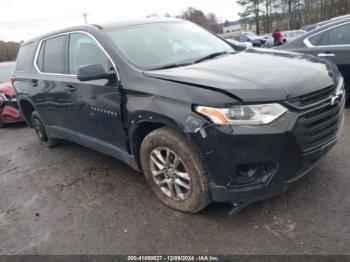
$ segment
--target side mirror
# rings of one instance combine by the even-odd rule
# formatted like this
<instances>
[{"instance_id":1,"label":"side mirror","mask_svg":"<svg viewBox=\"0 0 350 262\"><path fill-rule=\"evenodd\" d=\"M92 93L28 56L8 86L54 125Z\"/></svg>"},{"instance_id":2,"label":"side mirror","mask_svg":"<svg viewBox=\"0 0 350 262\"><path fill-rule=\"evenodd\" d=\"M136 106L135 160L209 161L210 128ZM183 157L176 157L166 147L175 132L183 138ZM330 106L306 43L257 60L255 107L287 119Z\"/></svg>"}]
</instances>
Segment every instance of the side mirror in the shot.
<instances>
[{"instance_id":1,"label":"side mirror","mask_svg":"<svg viewBox=\"0 0 350 262\"><path fill-rule=\"evenodd\" d=\"M77 77L80 81L86 81L102 79L110 79L108 80L115 78L115 71L107 72L106 71L102 65L103 64L90 64L88 65L82 66L78 68Z\"/></svg>"}]
</instances>

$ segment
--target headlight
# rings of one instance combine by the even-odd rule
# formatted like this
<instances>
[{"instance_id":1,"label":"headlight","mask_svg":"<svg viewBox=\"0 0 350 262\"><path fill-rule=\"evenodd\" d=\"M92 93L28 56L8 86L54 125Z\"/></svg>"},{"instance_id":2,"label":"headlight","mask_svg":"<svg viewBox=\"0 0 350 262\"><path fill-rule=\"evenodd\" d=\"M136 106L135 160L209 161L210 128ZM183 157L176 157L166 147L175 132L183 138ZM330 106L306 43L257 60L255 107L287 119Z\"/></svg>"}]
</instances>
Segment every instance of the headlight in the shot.
<instances>
[{"instance_id":1,"label":"headlight","mask_svg":"<svg viewBox=\"0 0 350 262\"><path fill-rule=\"evenodd\" d=\"M201 106L196 106L195 109L198 113L208 117L212 122L216 124L229 125L262 125L271 123L285 113L288 110L280 104L262 104L260 105L249 105L235 106L228 108L217 108Z\"/></svg>"}]
</instances>

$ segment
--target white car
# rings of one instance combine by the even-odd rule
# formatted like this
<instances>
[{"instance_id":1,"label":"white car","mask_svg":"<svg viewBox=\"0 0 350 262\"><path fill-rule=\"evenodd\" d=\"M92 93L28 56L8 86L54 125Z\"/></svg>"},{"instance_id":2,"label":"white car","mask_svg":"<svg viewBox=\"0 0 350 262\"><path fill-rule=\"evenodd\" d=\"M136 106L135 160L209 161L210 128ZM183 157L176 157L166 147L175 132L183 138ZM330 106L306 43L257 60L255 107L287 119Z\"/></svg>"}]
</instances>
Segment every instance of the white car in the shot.
<instances>
[{"instance_id":1,"label":"white car","mask_svg":"<svg viewBox=\"0 0 350 262\"><path fill-rule=\"evenodd\" d=\"M248 42L240 42L236 40L232 39L227 39L225 40L236 46L247 49L248 48L252 47L253 46L252 43Z\"/></svg>"}]
</instances>

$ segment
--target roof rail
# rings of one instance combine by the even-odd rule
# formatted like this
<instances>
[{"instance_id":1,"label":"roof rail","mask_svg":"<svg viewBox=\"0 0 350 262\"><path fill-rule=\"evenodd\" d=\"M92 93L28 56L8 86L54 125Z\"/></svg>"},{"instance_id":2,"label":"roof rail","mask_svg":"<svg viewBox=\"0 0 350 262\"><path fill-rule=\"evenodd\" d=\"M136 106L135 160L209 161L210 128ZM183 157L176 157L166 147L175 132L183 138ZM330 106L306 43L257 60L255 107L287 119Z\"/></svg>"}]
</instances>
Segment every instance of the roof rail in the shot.
<instances>
[{"instance_id":1,"label":"roof rail","mask_svg":"<svg viewBox=\"0 0 350 262\"><path fill-rule=\"evenodd\" d=\"M95 24L90 24L90 25L95 27L101 30L104 29L102 26Z\"/></svg>"}]
</instances>

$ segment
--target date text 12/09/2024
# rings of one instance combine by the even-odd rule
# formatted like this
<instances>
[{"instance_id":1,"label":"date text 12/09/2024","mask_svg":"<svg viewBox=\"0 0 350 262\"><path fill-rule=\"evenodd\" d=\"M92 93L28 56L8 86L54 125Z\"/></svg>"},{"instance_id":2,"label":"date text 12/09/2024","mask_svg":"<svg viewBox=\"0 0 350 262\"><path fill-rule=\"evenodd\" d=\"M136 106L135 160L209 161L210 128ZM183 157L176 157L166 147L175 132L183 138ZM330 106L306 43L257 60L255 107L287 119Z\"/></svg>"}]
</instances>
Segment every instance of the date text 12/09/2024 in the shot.
<instances>
[{"instance_id":1,"label":"date text 12/09/2024","mask_svg":"<svg viewBox=\"0 0 350 262\"><path fill-rule=\"evenodd\" d=\"M128 256L127 259L129 261L219 261L219 257L215 256L202 256L198 255L200 256Z\"/></svg>"}]
</instances>

